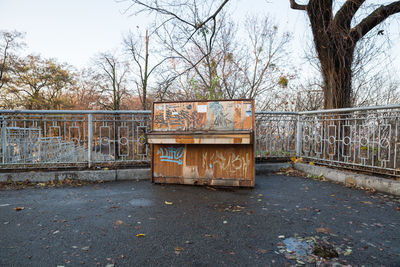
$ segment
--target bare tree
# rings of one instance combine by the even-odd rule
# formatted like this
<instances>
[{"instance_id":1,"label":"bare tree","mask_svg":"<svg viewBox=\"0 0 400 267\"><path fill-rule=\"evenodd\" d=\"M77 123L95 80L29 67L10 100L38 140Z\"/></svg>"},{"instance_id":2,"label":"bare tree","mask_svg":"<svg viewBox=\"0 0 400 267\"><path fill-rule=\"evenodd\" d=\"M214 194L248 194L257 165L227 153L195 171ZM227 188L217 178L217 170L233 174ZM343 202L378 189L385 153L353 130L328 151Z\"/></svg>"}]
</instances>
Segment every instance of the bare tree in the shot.
<instances>
[{"instance_id":1,"label":"bare tree","mask_svg":"<svg viewBox=\"0 0 400 267\"><path fill-rule=\"evenodd\" d=\"M202 63L209 65L213 64L210 59L213 45L218 27L218 17L222 10L229 0L218 2L209 0L205 1L173 1L159 0L155 1L147 0L142 1L136 0L123 0L119 2L127 2L131 3L127 11L136 14L146 12L155 14L155 22L153 26L152 31L158 38L157 42L166 48L161 58L179 58L185 62L185 64L177 64L174 72L169 72L162 84L168 86L161 86L160 91L156 94L166 96L163 92L162 88L171 88L170 86L181 74L182 76ZM194 59L187 56L189 50L193 51L199 42L207 44L203 47L205 50L201 52L202 57ZM209 85L214 82L213 78L207 77L201 75L201 79Z\"/></svg>"},{"instance_id":2,"label":"bare tree","mask_svg":"<svg viewBox=\"0 0 400 267\"><path fill-rule=\"evenodd\" d=\"M144 110L148 109L147 96L148 95L149 79L156 71L159 68L168 60L172 57L165 57L157 61L156 55L151 58L158 63L153 64L149 63L149 55L151 47L149 45L150 41L150 37L147 29L144 37L139 35L139 34L135 36L131 31L127 36L125 36L123 41L125 50L128 52L132 59L134 64L130 64L133 70L132 73L136 74L137 78L135 82L142 106ZM153 50L155 53L156 51L154 48Z\"/></svg>"},{"instance_id":3,"label":"bare tree","mask_svg":"<svg viewBox=\"0 0 400 267\"><path fill-rule=\"evenodd\" d=\"M11 62L14 56L16 55L12 54L25 45L21 40L23 39L24 35L23 33L15 31L0 31L0 91L9 80L9 74L12 63Z\"/></svg>"},{"instance_id":4,"label":"bare tree","mask_svg":"<svg viewBox=\"0 0 400 267\"><path fill-rule=\"evenodd\" d=\"M324 100L324 108L339 108L351 106L351 94L353 73L352 69L356 44L367 34L378 25L384 21L389 17L400 12L400 1L394 1L388 4L381 4L373 8L371 12L359 22L355 25L352 25L357 17L357 13L366 1L364 0L347 0L339 7L337 12L333 15L334 9L334 5L340 1L324 0L309 0L307 4L299 4L294 0L290 0L291 8L306 11L310 21L315 47L320 63L323 80Z\"/></svg>"},{"instance_id":5,"label":"bare tree","mask_svg":"<svg viewBox=\"0 0 400 267\"><path fill-rule=\"evenodd\" d=\"M241 74L241 84L244 89L241 94L241 97L254 98L258 100L258 106L263 109L267 108L271 108L271 103L267 103L277 92L286 89L288 84L288 79L293 77L293 73L289 74L284 70L289 54L287 50L287 46L291 39L291 35L287 32L280 32L278 25L266 16L262 18L256 17L248 17L245 23L245 28L250 45L242 47L244 52L235 57L240 59L237 65L238 69Z\"/></svg>"},{"instance_id":6,"label":"bare tree","mask_svg":"<svg viewBox=\"0 0 400 267\"><path fill-rule=\"evenodd\" d=\"M122 98L128 94L127 89L127 75L129 71L129 67L127 63L121 60L117 57L115 53L108 52L104 53L100 53L94 60L95 66L97 66L97 72L94 73L94 79L98 81L97 85L99 94L102 96L99 103L103 108L111 110L120 110Z\"/></svg>"},{"instance_id":7,"label":"bare tree","mask_svg":"<svg viewBox=\"0 0 400 267\"><path fill-rule=\"evenodd\" d=\"M169 22L175 24L180 24L185 31L191 29L193 36L198 30L203 30L206 25L210 23L215 26L217 16L222 10L229 0L222 0L221 2L215 3L218 1L190 1L172 0L174 1L166 0L119 0L119 2L129 2L132 4L128 7L127 11L134 9L134 13L137 14L145 12L150 13L155 13L157 16L158 22L157 26L163 25ZM210 29L214 29L213 25Z\"/></svg>"}]
</instances>

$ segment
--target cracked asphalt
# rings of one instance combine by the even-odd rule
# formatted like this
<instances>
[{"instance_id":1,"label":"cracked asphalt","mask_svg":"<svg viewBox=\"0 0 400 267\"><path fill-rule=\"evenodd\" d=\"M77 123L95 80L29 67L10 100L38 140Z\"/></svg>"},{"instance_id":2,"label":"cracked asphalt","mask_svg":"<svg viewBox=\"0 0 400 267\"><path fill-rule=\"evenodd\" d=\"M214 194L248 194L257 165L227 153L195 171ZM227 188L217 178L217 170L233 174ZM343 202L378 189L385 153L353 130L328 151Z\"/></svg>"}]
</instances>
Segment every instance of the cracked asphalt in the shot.
<instances>
[{"instance_id":1,"label":"cracked asphalt","mask_svg":"<svg viewBox=\"0 0 400 267\"><path fill-rule=\"evenodd\" d=\"M204 266L287 266L304 263L293 258L289 259L282 242L285 238L298 237L305 238L310 237L324 240L340 253L338 258L329 260L320 259L312 264L338 264L356 266L400 266L400 201L396 197L349 188L337 184L304 178L275 175L256 176L256 185L254 189L216 190L212 188L177 185L154 185L148 181L126 182L116 182L86 185L79 187L9 189L0 191L0 266ZM17 211L17 207L25 208Z\"/></svg>"}]
</instances>

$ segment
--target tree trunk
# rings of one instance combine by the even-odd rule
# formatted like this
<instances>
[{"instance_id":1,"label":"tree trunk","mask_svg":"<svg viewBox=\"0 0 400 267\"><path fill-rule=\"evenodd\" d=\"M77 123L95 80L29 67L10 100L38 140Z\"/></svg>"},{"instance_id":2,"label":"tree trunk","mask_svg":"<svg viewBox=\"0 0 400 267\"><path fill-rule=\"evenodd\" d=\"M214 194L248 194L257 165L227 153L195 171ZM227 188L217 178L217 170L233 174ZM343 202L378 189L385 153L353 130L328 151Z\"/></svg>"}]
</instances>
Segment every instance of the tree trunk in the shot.
<instances>
[{"instance_id":1,"label":"tree trunk","mask_svg":"<svg viewBox=\"0 0 400 267\"><path fill-rule=\"evenodd\" d=\"M339 55L340 51L336 51L337 54L335 56L335 52L331 53L332 57L325 57L320 59L322 71L323 80L324 100L324 109L331 109L351 107L351 93L352 69L351 71L352 61L353 57L352 52L344 51L344 55Z\"/></svg>"},{"instance_id":2,"label":"tree trunk","mask_svg":"<svg viewBox=\"0 0 400 267\"><path fill-rule=\"evenodd\" d=\"M144 75L143 79L142 98L142 106L143 110L146 110L147 108L147 102L146 104L147 96L147 92L148 74L148 63L149 55L148 51L149 41L148 31L146 29L145 46L145 58Z\"/></svg>"},{"instance_id":3,"label":"tree trunk","mask_svg":"<svg viewBox=\"0 0 400 267\"><path fill-rule=\"evenodd\" d=\"M346 34L338 30L333 32L320 35L314 33L314 36L318 57L321 64L321 71L323 80L324 102L324 109L333 109L351 107L352 77L352 68L354 49L354 45L351 41L346 41Z\"/></svg>"}]
</instances>

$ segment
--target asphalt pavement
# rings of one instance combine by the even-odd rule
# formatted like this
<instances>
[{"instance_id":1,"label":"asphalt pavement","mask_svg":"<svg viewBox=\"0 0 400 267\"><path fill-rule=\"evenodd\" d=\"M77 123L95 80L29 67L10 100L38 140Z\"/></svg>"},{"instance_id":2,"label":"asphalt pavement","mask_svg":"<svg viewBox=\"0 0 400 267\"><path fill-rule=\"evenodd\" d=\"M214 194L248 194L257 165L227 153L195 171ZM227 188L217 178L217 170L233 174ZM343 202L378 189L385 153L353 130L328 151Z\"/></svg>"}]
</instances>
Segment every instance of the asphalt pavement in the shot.
<instances>
[{"instance_id":1,"label":"asphalt pavement","mask_svg":"<svg viewBox=\"0 0 400 267\"><path fill-rule=\"evenodd\" d=\"M0 190L0 266L227 266L287 266L308 264L312 265L391 266L400 266L400 198L346 187L342 185L305 178L274 175L256 176L256 186L252 189L218 189L206 187L175 185L155 185L147 181L114 182L73 187L48 188L40 186L18 190L14 189Z\"/></svg>"}]
</instances>

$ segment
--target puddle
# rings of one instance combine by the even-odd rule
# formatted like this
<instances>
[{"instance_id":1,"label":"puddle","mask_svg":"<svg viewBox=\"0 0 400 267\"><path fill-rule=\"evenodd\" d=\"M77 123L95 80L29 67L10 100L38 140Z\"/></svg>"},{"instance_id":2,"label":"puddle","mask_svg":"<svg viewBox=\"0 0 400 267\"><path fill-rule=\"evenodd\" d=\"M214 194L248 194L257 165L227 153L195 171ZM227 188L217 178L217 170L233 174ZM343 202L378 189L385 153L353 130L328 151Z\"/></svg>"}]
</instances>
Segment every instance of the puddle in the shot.
<instances>
[{"instance_id":1,"label":"puddle","mask_svg":"<svg viewBox=\"0 0 400 267\"><path fill-rule=\"evenodd\" d=\"M337 245L333 242L329 242L327 236L320 237L318 236L311 236L303 238L298 236L287 238L278 243L279 253L283 255L288 259L295 260L297 264L303 265L313 263L319 263L323 262L331 264L335 266L347 266L345 260L339 259L340 255L344 256L348 256L352 253L352 249L344 243ZM345 263L344 265L340 263Z\"/></svg>"},{"instance_id":2,"label":"puddle","mask_svg":"<svg viewBox=\"0 0 400 267\"><path fill-rule=\"evenodd\" d=\"M137 199L133 199L128 202L133 206L138 207L151 206L152 202L150 200L142 198L135 198Z\"/></svg>"},{"instance_id":3,"label":"puddle","mask_svg":"<svg viewBox=\"0 0 400 267\"><path fill-rule=\"evenodd\" d=\"M313 252L314 242L311 240L304 240L292 237L283 240L283 244L284 243L286 247L286 251L293 255L296 259L299 259L305 261L309 260L309 256L313 256Z\"/></svg>"}]
</instances>

